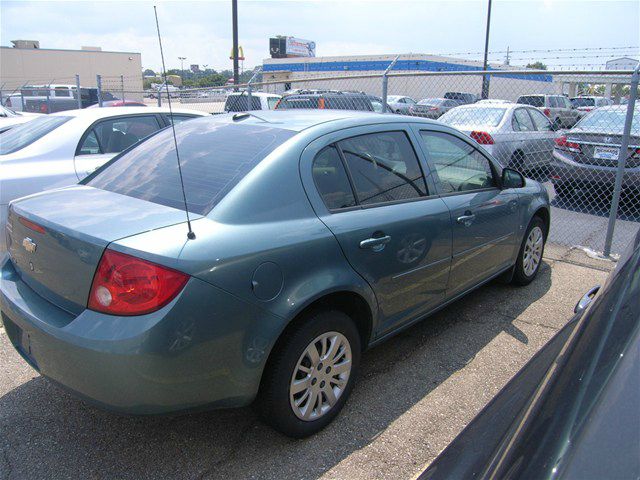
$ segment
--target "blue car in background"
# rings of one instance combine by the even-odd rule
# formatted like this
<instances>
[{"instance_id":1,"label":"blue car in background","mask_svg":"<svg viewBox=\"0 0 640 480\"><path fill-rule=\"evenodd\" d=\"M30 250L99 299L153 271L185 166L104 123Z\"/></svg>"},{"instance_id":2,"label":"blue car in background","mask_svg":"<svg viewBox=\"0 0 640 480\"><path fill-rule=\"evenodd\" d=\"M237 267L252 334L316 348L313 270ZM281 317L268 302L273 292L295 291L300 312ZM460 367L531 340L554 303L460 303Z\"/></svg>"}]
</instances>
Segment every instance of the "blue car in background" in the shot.
<instances>
[{"instance_id":1,"label":"blue car in background","mask_svg":"<svg viewBox=\"0 0 640 480\"><path fill-rule=\"evenodd\" d=\"M255 403L266 421L288 436L303 437L317 432L338 415L355 383L362 351L379 343L499 275L519 286L532 282L538 272L549 227L549 198L543 186L508 168L503 168L473 140L445 125L425 119L335 110L287 110L206 117L175 126L184 189L183 193L172 131L165 129L116 157L77 185L16 200L10 204L7 227L8 254L1 263L0 302L3 323L14 347L38 372L87 400L118 411L142 414L169 412L202 406L235 407ZM188 236L186 205L193 234Z\"/></svg>"}]
</instances>

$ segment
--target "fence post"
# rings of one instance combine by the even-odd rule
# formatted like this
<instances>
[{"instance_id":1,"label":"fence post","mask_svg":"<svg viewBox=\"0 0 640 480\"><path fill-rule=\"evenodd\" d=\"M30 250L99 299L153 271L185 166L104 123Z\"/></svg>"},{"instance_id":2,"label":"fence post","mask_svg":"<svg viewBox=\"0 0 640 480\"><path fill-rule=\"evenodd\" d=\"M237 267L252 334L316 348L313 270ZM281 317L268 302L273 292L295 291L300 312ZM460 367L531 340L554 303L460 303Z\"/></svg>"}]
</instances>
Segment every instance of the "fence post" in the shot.
<instances>
[{"instance_id":1,"label":"fence post","mask_svg":"<svg viewBox=\"0 0 640 480\"><path fill-rule=\"evenodd\" d=\"M3 102L2 92L2 89L0 86L0 105L1 105L5 104Z\"/></svg>"},{"instance_id":2,"label":"fence post","mask_svg":"<svg viewBox=\"0 0 640 480\"><path fill-rule=\"evenodd\" d=\"M628 156L628 149L631 129L634 113L640 74L640 63L635 69L632 75L630 93L621 143L618 159L618 165L616 173L615 183L605 242L603 254L606 258L610 255L612 242L619 203L621 193L626 161Z\"/></svg>"},{"instance_id":3,"label":"fence post","mask_svg":"<svg viewBox=\"0 0 640 480\"><path fill-rule=\"evenodd\" d=\"M120 76L121 84L121 98L124 103L125 98L124 83L124 76L122 75Z\"/></svg>"},{"instance_id":4,"label":"fence post","mask_svg":"<svg viewBox=\"0 0 640 480\"><path fill-rule=\"evenodd\" d=\"M97 88L98 106L103 108L102 90L101 74L100 76L99 73L96 77Z\"/></svg>"},{"instance_id":5,"label":"fence post","mask_svg":"<svg viewBox=\"0 0 640 480\"><path fill-rule=\"evenodd\" d=\"M80 82L80 78L79 74L75 74L76 81L76 85L77 103L78 109L82 109L81 89Z\"/></svg>"},{"instance_id":6,"label":"fence post","mask_svg":"<svg viewBox=\"0 0 640 480\"><path fill-rule=\"evenodd\" d=\"M389 65L383 74L382 79L382 113L386 113L387 111L388 84L388 79L387 75L392 69L395 65L400 55L397 55L394 59Z\"/></svg>"},{"instance_id":7,"label":"fence post","mask_svg":"<svg viewBox=\"0 0 640 480\"><path fill-rule=\"evenodd\" d=\"M247 87L247 111L249 111L253 110L252 105L252 84L255 79L257 76L261 71L261 67L258 67L255 71L253 75L248 82Z\"/></svg>"},{"instance_id":8,"label":"fence post","mask_svg":"<svg viewBox=\"0 0 640 480\"><path fill-rule=\"evenodd\" d=\"M47 113L52 113L51 110L51 103L50 99L51 87L51 82L47 87L46 93L46 97Z\"/></svg>"}]
</instances>

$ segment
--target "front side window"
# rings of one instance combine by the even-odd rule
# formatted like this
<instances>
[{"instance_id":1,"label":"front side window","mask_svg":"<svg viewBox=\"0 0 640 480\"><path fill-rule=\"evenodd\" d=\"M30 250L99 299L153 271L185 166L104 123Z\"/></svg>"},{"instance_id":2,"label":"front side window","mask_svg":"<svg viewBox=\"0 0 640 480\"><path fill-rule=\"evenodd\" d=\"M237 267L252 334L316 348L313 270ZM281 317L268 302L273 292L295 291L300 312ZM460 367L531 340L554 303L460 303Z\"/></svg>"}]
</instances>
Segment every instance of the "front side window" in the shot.
<instances>
[{"instance_id":1,"label":"front side window","mask_svg":"<svg viewBox=\"0 0 640 480\"><path fill-rule=\"evenodd\" d=\"M315 158L313 164L313 176L314 182L325 204L329 210L333 210L355 206L356 202L343 163L336 147L334 146L327 146Z\"/></svg>"},{"instance_id":2,"label":"front side window","mask_svg":"<svg viewBox=\"0 0 640 480\"><path fill-rule=\"evenodd\" d=\"M158 130L160 126L155 116L133 116L135 117L106 119L100 122L93 127L96 136L101 149L100 153L118 153L129 147Z\"/></svg>"},{"instance_id":3,"label":"front side window","mask_svg":"<svg viewBox=\"0 0 640 480\"><path fill-rule=\"evenodd\" d=\"M518 131L525 132L535 131L535 127L532 120L527 112L523 107L514 111L512 122L512 127L514 131Z\"/></svg>"},{"instance_id":4,"label":"front side window","mask_svg":"<svg viewBox=\"0 0 640 480\"><path fill-rule=\"evenodd\" d=\"M363 205L368 205L380 203L418 198L426 195L427 191L422 172L416 155L405 132L382 132L354 137L338 142L353 180L358 202Z\"/></svg>"},{"instance_id":5,"label":"front side window","mask_svg":"<svg viewBox=\"0 0 640 480\"><path fill-rule=\"evenodd\" d=\"M435 170L438 178L439 187L442 193L449 193L464 192L496 187L490 161L469 144L451 135L445 133L428 131L420 131L428 160Z\"/></svg>"}]
</instances>

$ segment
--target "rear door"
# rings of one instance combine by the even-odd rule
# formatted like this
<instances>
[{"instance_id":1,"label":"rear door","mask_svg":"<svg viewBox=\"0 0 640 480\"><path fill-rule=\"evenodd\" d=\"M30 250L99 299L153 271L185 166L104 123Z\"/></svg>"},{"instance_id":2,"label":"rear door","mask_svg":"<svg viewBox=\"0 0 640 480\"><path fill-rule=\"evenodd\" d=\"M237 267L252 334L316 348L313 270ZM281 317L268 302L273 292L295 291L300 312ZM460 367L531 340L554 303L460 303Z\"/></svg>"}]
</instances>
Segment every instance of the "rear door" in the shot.
<instances>
[{"instance_id":1,"label":"rear door","mask_svg":"<svg viewBox=\"0 0 640 480\"><path fill-rule=\"evenodd\" d=\"M536 165L550 165L554 144L554 140L556 136L550 121L546 116L537 109L527 108L527 110L533 120L537 133L537 140L536 149L533 158Z\"/></svg>"},{"instance_id":2,"label":"rear door","mask_svg":"<svg viewBox=\"0 0 640 480\"><path fill-rule=\"evenodd\" d=\"M465 291L511 265L517 248L518 208L518 195L513 189L503 190L499 189L499 173L495 164L470 143L452 134L441 131L420 129L419 133L422 140L422 147L433 173L437 188L450 212L452 229L452 260L447 292L448 298Z\"/></svg>"},{"instance_id":3,"label":"rear door","mask_svg":"<svg viewBox=\"0 0 640 480\"><path fill-rule=\"evenodd\" d=\"M154 114L135 115L106 118L98 121L89 127L79 142L74 160L75 169L79 180L92 173L106 162L117 154L164 127L164 123Z\"/></svg>"},{"instance_id":4,"label":"rear door","mask_svg":"<svg viewBox=\"0 0 640 480\"><path fill-rule=\"evenodd\" d=\"M353 269L366 279L376 294L380 316L379 335L433 308L443 300L448 277L451 252L451 230L448 210L443 200L433 194L433 185L430 180L425 181L422 164L410 139L411 135L402 124L371 127L362 127L340 131L326 136L314 142L305 150L302 160L303 182L318 216L334 234Z\"/></svg>"}]
</instances>

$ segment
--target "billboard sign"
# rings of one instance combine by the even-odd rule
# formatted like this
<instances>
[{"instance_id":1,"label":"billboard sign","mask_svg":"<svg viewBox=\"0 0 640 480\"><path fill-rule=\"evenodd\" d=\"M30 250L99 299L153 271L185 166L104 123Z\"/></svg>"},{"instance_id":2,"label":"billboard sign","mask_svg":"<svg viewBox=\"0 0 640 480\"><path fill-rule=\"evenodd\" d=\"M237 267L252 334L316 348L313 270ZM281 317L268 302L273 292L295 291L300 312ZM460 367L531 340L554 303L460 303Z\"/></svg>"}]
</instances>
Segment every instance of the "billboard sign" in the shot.
<instances>
[{"instance_id":1,"label":"billboard sign","mask_svg":"<svg viewBox=\"0 0 640 480\"><path fill-rule=\"evenodd\" d=\"M316 45L314 41L306 40L293 37L286 37L286 55L289 57L315 57Z\"/></svg>"}]
</instances>

